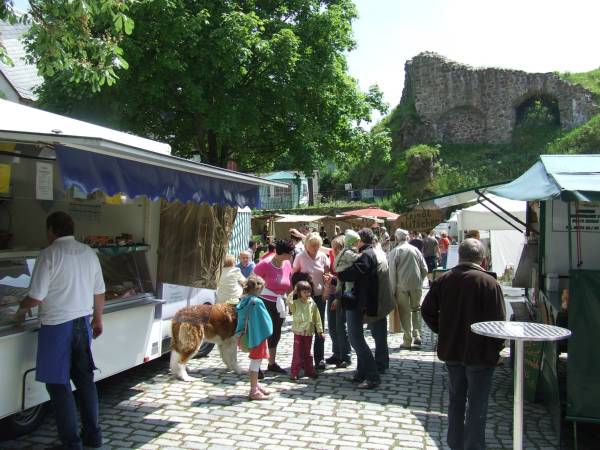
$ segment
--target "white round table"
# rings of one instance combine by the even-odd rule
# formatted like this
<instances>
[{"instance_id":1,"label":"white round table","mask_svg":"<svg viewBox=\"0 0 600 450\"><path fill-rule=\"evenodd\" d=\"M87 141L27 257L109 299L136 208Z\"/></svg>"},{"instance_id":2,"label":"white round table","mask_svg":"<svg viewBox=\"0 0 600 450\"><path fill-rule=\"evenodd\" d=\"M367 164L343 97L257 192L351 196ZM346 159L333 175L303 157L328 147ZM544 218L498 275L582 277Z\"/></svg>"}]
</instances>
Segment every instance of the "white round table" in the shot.
<instances>
[{"instance_id":1,"label":"white round table","mask_svg":"<svg viewBox=\"0 0 600 450\"><path fill-rule=\"evenodd\" d=\"M504 339L514 340L516 352L515 357L514 399L513 414L513 449L518 450L522 450L523 442L523 384L524 376L523 367L524 341L553 341L565 339L571 336L571 331L567 329L555 326L529 322L490 321L491 322L480 322L471 325L471 331L477 334L489 337Z\"/></svg>"}]
</instances>

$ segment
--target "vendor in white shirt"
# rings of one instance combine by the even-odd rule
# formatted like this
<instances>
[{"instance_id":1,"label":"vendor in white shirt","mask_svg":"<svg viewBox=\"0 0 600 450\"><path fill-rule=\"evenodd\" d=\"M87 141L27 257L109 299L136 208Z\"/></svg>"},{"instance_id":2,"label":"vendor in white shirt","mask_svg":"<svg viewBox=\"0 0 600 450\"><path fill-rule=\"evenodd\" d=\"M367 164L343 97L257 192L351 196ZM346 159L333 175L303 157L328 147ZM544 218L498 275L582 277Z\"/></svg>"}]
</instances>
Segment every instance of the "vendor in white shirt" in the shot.
<instances>
[{"instance_id":1,"label":"vendor in white shirt","mask_svg":"<svg viewBox=\"0 0 600 450\"><path fill-rule=\"evenodd\" d=\"M65 449L81 449L85 446L97 448L103 444L99 422L98 396L93 376L95 367L91 352L91 339L99 336L103 330L102 315L104 304L105 285L97 256L90 247L74 240L74 224L72 218L64 212L56 212L49 215L46 222L47 236L50 246L42 251L36 261L32 276L28 297L21 302L18 315L23 318L29 309L38 306L41 325L38 337L36 380L45 383L53 406L59 437ZM82 436L79 435L76 406L70 380L72 380L77 390L81 412Z\"/></svg>"}]
</instances>

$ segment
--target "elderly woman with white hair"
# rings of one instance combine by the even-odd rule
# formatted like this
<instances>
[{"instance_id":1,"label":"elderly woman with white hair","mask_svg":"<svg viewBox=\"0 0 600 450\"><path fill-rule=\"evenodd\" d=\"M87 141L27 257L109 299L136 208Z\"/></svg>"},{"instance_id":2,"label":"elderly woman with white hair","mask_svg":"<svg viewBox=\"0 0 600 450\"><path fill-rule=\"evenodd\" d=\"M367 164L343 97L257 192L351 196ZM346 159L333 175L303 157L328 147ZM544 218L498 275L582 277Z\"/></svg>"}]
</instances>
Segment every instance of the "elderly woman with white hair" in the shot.
<instances>
[{"instance_id":1,"label":"elderly woman with white hair","mask_svg":"<svg viewBox=\"0 0 600 450\"><path fill-rule=\"evenodd\" d=\"M409 244L407 240L409 235L408 231L398 228L395 232L395 238L397 245L388 255L390 281L393 295L396 300L400 316L400 320L404 331L402 349L410 349L413 345L420 346L421 342L420 330L421 326L420 305L423 281L427 275L427 265L421 252L415 247Z\"/></svg>"},{"instance_id":2,"label":"elderly woman with white hair","mask_svg":"<svg viewBox=\"0 0 600 450\"><path fill-rule=\"evenodd\" d=\"M323 244L322 239L318 232L312 232L307 235L304 242L304 251L297 255L293 263L293 273L299 272L306 273L310 276L313 286L313 298L319 310L323 327L324 329L325 311L326 302L323 296L325 284L329 282L331 277L330 272L330 262L328 256L320 250ZM320 336L316 334L313 349L313 354L316 370L325 370L324 351L324 339Z\"/></svg>"}]
</instances>

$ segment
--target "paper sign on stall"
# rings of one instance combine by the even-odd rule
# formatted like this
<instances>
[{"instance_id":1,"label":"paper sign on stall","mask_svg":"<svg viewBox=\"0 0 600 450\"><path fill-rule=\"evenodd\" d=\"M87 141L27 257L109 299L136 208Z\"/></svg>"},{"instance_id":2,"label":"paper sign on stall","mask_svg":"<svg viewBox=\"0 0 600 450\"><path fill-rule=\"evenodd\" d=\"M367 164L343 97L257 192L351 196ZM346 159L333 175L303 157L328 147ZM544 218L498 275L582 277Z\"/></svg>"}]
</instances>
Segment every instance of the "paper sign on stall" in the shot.
<instances>
[{"instance_id":1,"label":"paper sign on stall","mask_svg":"<svg viewBox=\"0 0 600 450\"><path fill-rule=\"evenodd\" d=\"M0 193L9 193L10 188L11 166L10 164L0 164Z\"/></svg>"},{"instance_id":2,"label":"paper sign on stall","mask_svg":"<svg viewBox=\"0 0 600 450\"><path fill-rule=\"evenodd\" d=\"M53 200L53 168L52 164L48 163L41 162L37 162L36 167L36 199L41 200Z\"/></svg>"},{"instance_id":3,"label":"paper sign on stall","mask_svg":"<svg viewBox=\"0 0 600 450\"><path fill-rule=\"evenodd\" d=\"M450 245L448 248L448 254L447 258L446 269L450 269L454 267L458 264L459 258L458 249L459 245Z\"/></svg>"}]
</instances>

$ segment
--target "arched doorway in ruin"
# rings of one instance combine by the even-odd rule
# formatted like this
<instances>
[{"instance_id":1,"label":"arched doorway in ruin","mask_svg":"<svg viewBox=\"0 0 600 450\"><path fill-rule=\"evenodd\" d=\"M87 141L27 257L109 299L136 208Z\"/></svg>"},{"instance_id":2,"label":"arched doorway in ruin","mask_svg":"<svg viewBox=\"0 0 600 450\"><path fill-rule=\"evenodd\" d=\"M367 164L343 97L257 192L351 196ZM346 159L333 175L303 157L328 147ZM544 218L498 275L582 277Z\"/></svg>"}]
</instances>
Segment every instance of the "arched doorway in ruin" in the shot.
<instances>
[{"instance_id":1,"label":"arched doorway in ruin","mask_svg":"<svg viewBox=\"0 0 600 450\"><path fill-rule=\"evenodd\" d=\"M541 145L546 143L560 133L561 127L561 121L559 103L557 98L551 94L543 93L533 93L522 97L514 103L514 110L513 143L527 145Z\"/></svg>"}]
</instances>

